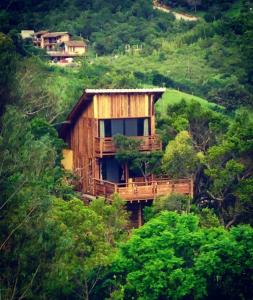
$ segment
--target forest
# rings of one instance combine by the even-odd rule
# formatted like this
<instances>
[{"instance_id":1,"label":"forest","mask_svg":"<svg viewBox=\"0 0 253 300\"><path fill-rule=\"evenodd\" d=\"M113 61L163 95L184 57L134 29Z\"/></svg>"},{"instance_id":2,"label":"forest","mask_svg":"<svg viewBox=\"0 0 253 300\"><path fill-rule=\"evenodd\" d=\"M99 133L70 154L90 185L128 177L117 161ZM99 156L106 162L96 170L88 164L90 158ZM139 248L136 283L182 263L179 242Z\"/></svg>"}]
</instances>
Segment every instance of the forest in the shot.
<instances>
[{"instance_id":1,"label":"forest","mask_svg":"<svg viewBox=\"0 0 253 300\"><path fill-rule=\"evenodd\" d=\"M158 2L177 11L198 16L196 23L175 19L173 14L153 9L151 0L108 1L54 0L1 0L0 5L0 262L0 299L67 299L115 299L163 300L196 299L251 300L253 296L253 84L253 0L215 1L193 0L164 0ZM137 229L130 229L129 218L124 199L115 194L111 203L99 197L88 205L83 204L80 193L75 189L76 176L66 171L61 163L64 144L57 131L85 88L143 88L147 87L166 87L166 93L156 104L156 127L163 146L163 152L142 157L131 140L127 141L123 153L118 153L119 161L125 158L126 150L134 163L132 167L138 169L140 160L148 163L149 171L173 178L191 177L194 181L194 198L173 194L155 199L152 205L144 210L145 225ZM75 37L82 37L88 42L88 53L78 60L78 67L64 68L50 64L46 51L34 47L30 41L21 39L20 33L22 29L68 31Z\"/></svg>"}]
</instances>

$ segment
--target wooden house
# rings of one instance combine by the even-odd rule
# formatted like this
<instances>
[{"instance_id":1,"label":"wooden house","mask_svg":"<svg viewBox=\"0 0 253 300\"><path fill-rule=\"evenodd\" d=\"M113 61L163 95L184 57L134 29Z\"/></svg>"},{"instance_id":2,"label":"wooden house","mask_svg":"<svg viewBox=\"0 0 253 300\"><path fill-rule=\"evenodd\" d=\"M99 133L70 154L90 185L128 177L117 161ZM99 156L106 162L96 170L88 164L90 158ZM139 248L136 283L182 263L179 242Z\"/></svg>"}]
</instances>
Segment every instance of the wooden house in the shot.
<instances>
[{"instance_id":1,"label":"wooden house","mask_svg":"<svg viewBox=\"0 0 253 300\"><path fill-rule=\"evenodd\" d=\"M43 34L42 34L40 38L40 47L47 50L48 51L54 51L60 49L61 45L66 42L70 41L70 37L71 35L67 32L47 32Z\"/></svg>"},{"instance_id":2,"label":"wooden house","mask_svg":"<svg viewBox=\"0 0 253 300\"><path fill-rule=\"evenodd\" d=\"M154 104L161 97L165 90L164 88L157 88L154 89L86 89L80 99L74 107L61 129L60 134L67 144L69 148L64 150L64 157L63 164L66 168L75 172L80 177L80 187L84 195L90 198L98 196L104 196L110 199L114 193L118 193L121 197L127 201L127 207L132 213L131 217L133 223L141 225L142 221L142 208L146 205L151 204L154 198L160 195L165 195L174 192L192 195L193 188L191 179L172 180L167 178L156 178L153 176L146 182L140 175L130 170L127 165L120 165L115 156L116 150L113 140L113 135L120 134L142 141L139 151L154 151L161 150L162 145L155 129L155 121Z\"/></svg>"},{"instance_id":3,"label":"wooden house","mask_svg":"<svg viewBox=\"0 0 253 300\"><path fill-rule=\"evenodd\" d=\"M80 40L72 40L64 43L64 51L70 55L77 56L81 56L85 54L87 49L87 45L84 41Z\"/></svg>"},{"instance_id":4,"label":"wooden house","mask_svg":"<svg viewBox=\"0 0 253 300\"><path fill-rule=\"evenodd\" d=\"M42 45L42 36L47 33L49 32L47 30L43 30L41 31L35 32L33 38L33 42L34 46L39 48L43 48Z\"/></svg>"}]
</instances>

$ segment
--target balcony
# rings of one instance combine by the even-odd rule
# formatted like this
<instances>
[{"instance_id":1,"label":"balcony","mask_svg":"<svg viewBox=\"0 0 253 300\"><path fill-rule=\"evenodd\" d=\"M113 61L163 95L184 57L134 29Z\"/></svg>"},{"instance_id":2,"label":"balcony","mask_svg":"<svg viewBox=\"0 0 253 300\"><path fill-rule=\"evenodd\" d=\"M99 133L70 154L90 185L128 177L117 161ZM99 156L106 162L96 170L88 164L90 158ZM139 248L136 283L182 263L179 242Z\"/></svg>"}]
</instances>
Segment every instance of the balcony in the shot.
<instances>
[{"instance_id":1,"label":"balcony","mask_svg":"<svg viewBox=\"0 0 253 300\"><path fill-rule=\"evenodd\" d=\"M99 196L103 196L110 199L114 193L118 193L124 200L129 201L137 201L154 199L158 196L169 195L173 193L176 193L193 196L193 183L192 179L188 178L186 179L173 180L169 179L156 179L151 181L145 182L139 182L139 181L120 184L112 183L112 182L94 179L94 195Z\"/></svg>"},{"instance_id":2,"label":"balcony","mask_svg":"<svg viewBox=\"0 0 253 300\"><path fill-rule=\"evenodd\" d=\"M113 141L113 137L108 137L102 138L96 137L95 140L95 155L100 158L107 155L114 155L116 152L116 148ZM142 136L128 137L133 139L140 140L141 144L139 150L142 151L150 151L161 150L162 148L162 144L160 139L158 135L153 135L149 136Z\"/></svg>"}]
</instances>

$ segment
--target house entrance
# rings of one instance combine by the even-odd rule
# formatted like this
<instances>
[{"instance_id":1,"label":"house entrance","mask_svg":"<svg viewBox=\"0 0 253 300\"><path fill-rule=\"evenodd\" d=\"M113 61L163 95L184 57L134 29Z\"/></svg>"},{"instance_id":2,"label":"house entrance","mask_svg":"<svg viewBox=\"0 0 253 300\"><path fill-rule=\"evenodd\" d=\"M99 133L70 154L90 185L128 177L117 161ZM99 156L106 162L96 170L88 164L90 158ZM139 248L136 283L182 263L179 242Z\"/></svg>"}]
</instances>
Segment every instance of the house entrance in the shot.
<instances>
[{"instance_id":1,"label":"house entrance","mask_svg":"<svg viewBox=\"0 0 253 300\"><path fill-rule=\"evenodd\" d=\"M116 183L124 183L125 181L125 176L123 167L122 167L116 159L117 158L111 157L106 157L101 160L101 172L102 180L104 180Z\"/></svg>"}]
</instances>

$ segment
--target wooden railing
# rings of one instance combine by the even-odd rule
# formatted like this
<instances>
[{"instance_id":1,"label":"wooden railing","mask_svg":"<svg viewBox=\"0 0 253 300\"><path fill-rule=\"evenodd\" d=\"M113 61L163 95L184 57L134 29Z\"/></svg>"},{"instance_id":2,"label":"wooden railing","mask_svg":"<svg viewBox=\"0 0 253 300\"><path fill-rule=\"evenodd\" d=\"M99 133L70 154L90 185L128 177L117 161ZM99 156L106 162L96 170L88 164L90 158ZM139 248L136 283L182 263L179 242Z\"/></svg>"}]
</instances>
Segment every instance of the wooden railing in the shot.
<instances>
[{"instance_id":1,"label":"wooden railing","mask_svg":"<svg viewBox=\"0 0 253 300\"><path fill-rule=\"evenodd\" d=\"M113 137L108 137L102 138L96 137L95 140L95 152L97 156L101 157L104 155L111 155L116 153L116 148L113 141ZM150 136L139 136L129 137L129 138L141 141L139 150L142 151L150 151L161 150L162 148L162 144L160 139L158 135L152 135Z\"/></svg>"},{"instance_id":2,"label":"wooden railing","mask_svg":"<svg viewBox=\"0 0 253 300\"><path fill-rule=\"evenodd\" d=\"M174 193L184 194L192 196L193 192L193 183L192 179L181 179L177 180L163 179L157 179L152 181L146 182L135 182L119 184L114 183L102 180L94 179L94 195L98 196L99 195L109 198L111 197L113 193L118 193L121 197L127 201L142 200L154 199L158 196L167 195Z\"/></svg>"}]
</instances>

